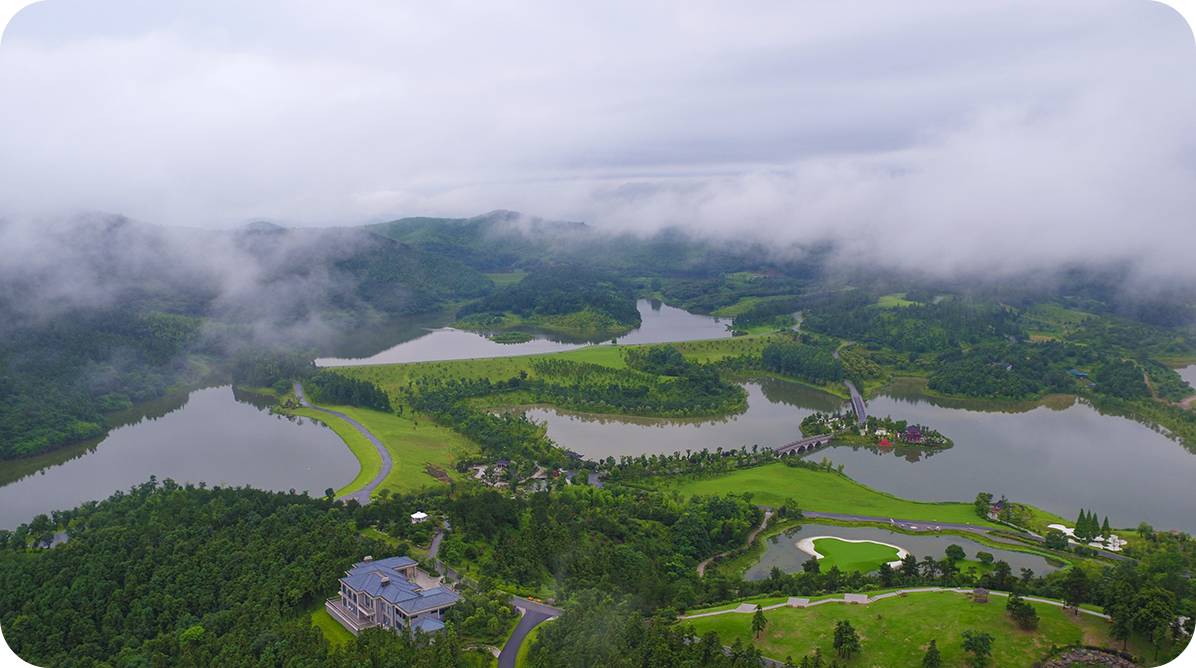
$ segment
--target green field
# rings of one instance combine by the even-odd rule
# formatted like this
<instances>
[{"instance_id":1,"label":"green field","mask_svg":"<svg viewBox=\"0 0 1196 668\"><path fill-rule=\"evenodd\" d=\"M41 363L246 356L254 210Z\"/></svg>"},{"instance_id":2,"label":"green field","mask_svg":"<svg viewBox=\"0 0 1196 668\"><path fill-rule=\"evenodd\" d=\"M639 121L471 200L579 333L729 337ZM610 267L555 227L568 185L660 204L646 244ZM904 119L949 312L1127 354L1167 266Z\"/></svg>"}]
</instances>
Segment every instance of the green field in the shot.
<instances>
[{"instance_id":1,"label":"green field","mask_svg":"<svg viewBox=\"0 0 1196 668\"><path fill-rule=\"evenodd\" d=\"M662 487L675 490L686 495L716 495L751 493L753 502L774 507L783 505L787 499L795 500L802 510L885 517L899 519L998 526L977 516L971 502L921 502L906 500L868 487L836 472L814 470L790 466L778 462L709 477L681 477L661 480Z\"/></svg>"},{"instance_id":2,"label":"green field","mask_svg":"<svg viewBox=\"0 0 1196 668\"><path fill-rule=\"evenodd\" d=\"M906 293L901 292L883 295L878 298L877 305L882 308L897 308L915 305L919 302L917 302L906 299Z\"/></svg>"},{"instance_id":3,"label":"green field","mask_svg":"<svg viewBox=\"0 0 1196 668\"><path fill-rule=\"evenodd\" d=\"M965 666L967 658L961 647L961 632L968 629L989 632L994 638L992 667L1029 667L1049 651L1052 645L1079 643L1115 647L1121 646L1109 638L1107 621L1087 615L1074 616L1052 605L1033 603L1041 620L1036 631L1024 631L1017 628L1005 611L1005 598L995 596L986 604L974 603L965 595L948 592L928 592L886 599L865 605L825 604L809 608L780 608L764 612L768 623L756 644L765 656L781 660L791 656L796 663L819 647L826 662L835 656L832 643L834 626L839 620L847 620L854 626L861 639L862 653L847 662L847 666L919 666L929 640L936 639L945 667ZM684 621L693 626L699 635L713 630L727 646L737 638L752 643L751 614L732 613ZM1131 641L1130 650L1139 655L1153 656L1153 651Z\"/></svg>"},{"instance_id":4,"label":"green field","mask_svg":"<svg viewBox=\"0 0 1196 668\"><path fill-rule=\"evenodd\" d=\"M338 646L351 642L355 636L331 616L321 602L318 608L309 613L312 625L318 628L329 643L334 646Z\"/></svg>"},{"instance_id":5,"label":"green field","mask_svg":"<svg viewBox=\"0 0 1196 668\"><path fill-rule=\"evenodd\" d=\"M819 560L820 568L825 571L837 566L840 571L869 573L878 569L882 564L898 560L898 549L875 542L851 542L835 538L823 538L814 541L814 549L824 557Z\"/></svg>"},{"instance_id":6,"label":"green field","mask_svg":"<svg viewBox=\"0 0 1196 668\"><path fill-rule=\"evenodd\" d=\"M409 492L437 484L437 479L426 472L429 466L443 471L452 479L460 478L454 467L458 458L476 453L478 448L464 436L425 419L421 420L368 409L348 406L329 406L328 408L344 413L359 422L380 439L389 452L393 463L391 471L378 489L398 493ZM381 461L374 446L354 428L339 418L308 409L293 409L287 412L314 418L328 425L341 436L361 464L361 469L352 482L337 491L338 496L358 490L375 477L380 469Z\"/></svg>"}]
</instances>

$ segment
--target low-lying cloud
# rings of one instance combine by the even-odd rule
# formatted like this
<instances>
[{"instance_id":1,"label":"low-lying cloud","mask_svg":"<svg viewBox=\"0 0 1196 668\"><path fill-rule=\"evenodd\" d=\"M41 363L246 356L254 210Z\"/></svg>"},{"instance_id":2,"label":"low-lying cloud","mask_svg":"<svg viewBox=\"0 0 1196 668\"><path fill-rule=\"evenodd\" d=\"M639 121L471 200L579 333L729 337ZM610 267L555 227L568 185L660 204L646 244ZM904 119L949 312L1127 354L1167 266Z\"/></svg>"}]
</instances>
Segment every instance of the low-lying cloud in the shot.
<instances>
[{"instance_id":1,"label":"low-lying cloud","mask_svg":"<svg viewBox=\"0 0 1196 668\"><path fill-rule=\"evenodd\" d=\"M482 8L448 3L206 3L166 7L133 0L109 2L102 17L84 0L45 0L15 18L0 49L0 213L23 218L99 209L173 225L226 226L261 217L295 225L350 224L409 215L468 215L502 207L624 232L678 226L717 237L758 238L775 247L830 241L845 260L943 274L1005 275L1076 263L1133 263L1144 280L1195 279L1196 47L1183 20L1167 7L1142 0L866 3L764 2L745 10L721 3L619 2L581 8L551 2L516 2Z\"/></svg>"}]
</instances>

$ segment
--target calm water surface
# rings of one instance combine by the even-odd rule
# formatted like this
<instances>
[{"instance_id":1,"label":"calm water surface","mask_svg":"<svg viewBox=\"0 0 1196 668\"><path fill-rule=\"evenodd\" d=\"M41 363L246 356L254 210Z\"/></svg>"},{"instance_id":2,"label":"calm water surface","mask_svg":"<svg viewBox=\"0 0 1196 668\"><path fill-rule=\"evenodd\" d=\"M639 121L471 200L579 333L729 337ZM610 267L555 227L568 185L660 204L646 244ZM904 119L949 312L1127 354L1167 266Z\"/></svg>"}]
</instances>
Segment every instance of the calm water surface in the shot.
<instances>
[{"instance_id":1,"label":"calm water surface","mask_svg":"<svg viewBox=\"0 0 1196 668\"><path fill-rule=\"evenodd\" d=\"M1177 369L1179 374L1188 384L1194 388L1196 388L1196 364Z\"/></svg>"},{"instance_id":2,"label":"calm water surface","mask_svg":"<svg viewBox=\"0 0 1196 668\"><path fill-rule=\"evenodd\" d=\"M816 451L811 457L844 465L846 474L870 486L908 498L927 500L969 500L982 490L1032 504L1069 518L1086 508L1108 517L1115 527L1132 527L1145 520L1157 526L1196 531L1196 494L1191 490L1196 477L1196 456L1176 442L1134 421L1098 412L1094 407L1071 398L1055 398L1044 404L938 401L921 395L916 385L897 385L886 395L869 400L869 413L923 423L940 430L954 440L954 447L937 451L916 450L895 451L866 447L837 446ZM839 399L796 385L771 381L746 384L749 406L745 413L725 420L684 422L585 416L543 407L527 411L530 417L547 423L548 434L560 444L592 458L785 443L797 438L801 419L814 411L833 410L843 404Z\"/></svg>"},{"instance_id":3,"label":"calm water surface","mask_svg":"<svg viewBox=\"0 0 1196 668\"><path fill-rule=\"evenodd\" d=\"M245 485L281 491L294 489L320 496L327 487L338 488L351 480L358 471L357 461L335 433L312 420L274 415L250 402L252 397L235 398L231 386L197 390L184 398L151 403L151 408L164 407L112 431L99 442L51 454L59 461L44 458L35 464L48 467L30 472L30 461L14 463L23 469L0 465L0 528L12 528L43 512L74 507L86 501L103 499L115 492L145 482L151 475L183 482L205 482L211 485Z\"/></svg>"},{"instance_id":4,"label":"calm water surface","mask_svg":"<svg viewBox=\"0 0 1196 668\"><path fill-rule=\"evenodd\" d=\"M480 334L447 327L430 329L414 339L404 341L372 355L359 357L328 357L315 360L318 366L344 366L512 356L556 352L573 349L587 345L554 340L546 336L540 336L524 343L510 344L497 343ZM719 338L731 336L726 326L730 322L707 316L693 314L657 301L639 300L636 305L642 319L641 326L617 339L620 344L636 344Z\"/></svg>"},{"instance_id":5,"label":"calm water surface","mask_svg":"<svg viewBox=\"0 0 1196 668\"><path fill-rule=\"evenodd\" d=\"M879 528L863 527L842 527L830 525L807 524L769 538L766 544L766 549L760 560L745 572L746 580L759 580L767 578L772 568L776 567L787 573L798 572L804 563L813 558L796 547L797 541L806 536L829 536L854 540L871 540L901 547L920 560L926 556L942 559L948 546L954 544L963 548L967 559L975 560L977 551L984 551L994 555L994 561L1005 561L1010 565L1015 576L1019 575L1022 568L1028 568L1041 575L1058 569L1041 556L991 547L957 535L911 535Z\"/></svg>"}]
</instances>

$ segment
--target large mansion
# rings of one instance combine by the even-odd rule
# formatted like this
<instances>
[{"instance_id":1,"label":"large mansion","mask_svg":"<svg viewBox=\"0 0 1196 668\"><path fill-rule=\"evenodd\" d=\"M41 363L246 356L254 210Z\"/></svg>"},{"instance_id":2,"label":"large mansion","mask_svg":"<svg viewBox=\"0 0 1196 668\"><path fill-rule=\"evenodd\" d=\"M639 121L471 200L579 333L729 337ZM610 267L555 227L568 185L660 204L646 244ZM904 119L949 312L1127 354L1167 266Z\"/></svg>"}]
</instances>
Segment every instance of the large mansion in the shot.
<instances>
[{"instance_id":1,"label":"large mansion","mask_svg":"<svg viewBox=\"0 0 1196 668\"><path fill-rule=\"evenodd\" d=\"M355 635L364 629L376 626L392 630L434 632L443 628L443 612L459 601L459 595L450 588L441 585L440 578L431 576L418 568L414 560L404 555L375 560L368 556L357 563L340 579L340 595L326 601L325 608L339 622Z\"/></svg>"}]
</instances>

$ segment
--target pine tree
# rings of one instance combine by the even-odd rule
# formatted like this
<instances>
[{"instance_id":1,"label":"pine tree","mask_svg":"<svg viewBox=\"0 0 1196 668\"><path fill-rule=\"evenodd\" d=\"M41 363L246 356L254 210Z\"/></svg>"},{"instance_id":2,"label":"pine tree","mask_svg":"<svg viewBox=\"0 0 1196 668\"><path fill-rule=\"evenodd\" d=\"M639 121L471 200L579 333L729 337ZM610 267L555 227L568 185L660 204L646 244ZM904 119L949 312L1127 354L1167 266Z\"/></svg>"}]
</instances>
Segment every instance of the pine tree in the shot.
<instances>
[{"instance_id":1,"label":"pine tree","mask_svg":"<svg viewBox=\"0 0 1196 668\"><path fill-rule=\"evenodd\" d=\"M754 636L758 639L760 635L766 627L768 623L764 615L762 607L758 604L751 623L751 626Z\"/></svg>"},{"instance_id":2,"label":"pine tree","mask_svg":"<svg viewBox=\"0 0 1196 668\"><path fill-rule=\"evenodd\" d=\"M941 656L937 646L936 641L932 639L922 660L922 668L941 668Z\"/></svg>"},{"instance_id":3,"label":"pine tree","mask_svg":"<svg viewBox=\"0 0 1196 668\"><path fill-rule=\"evenodd\" d=\"M840 658L849 658L860 651L860 644L859 637L849 621L843 620L836 624L834 635L834 647Z\"/></svg>"},{"instance_id":4,"label":"pine tree","mask_svg":"<svg viewBox=\"0 0 1196 668\"><path fill-rule=\"evenodd\" d=\"M1111 535L1111 530L1108 518L1109 517L1105 516L1101 528L1101 536L1107 541Z\"/></svg>"}]
</instances>

